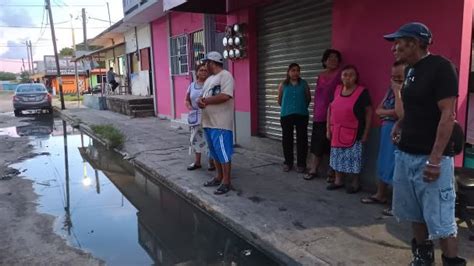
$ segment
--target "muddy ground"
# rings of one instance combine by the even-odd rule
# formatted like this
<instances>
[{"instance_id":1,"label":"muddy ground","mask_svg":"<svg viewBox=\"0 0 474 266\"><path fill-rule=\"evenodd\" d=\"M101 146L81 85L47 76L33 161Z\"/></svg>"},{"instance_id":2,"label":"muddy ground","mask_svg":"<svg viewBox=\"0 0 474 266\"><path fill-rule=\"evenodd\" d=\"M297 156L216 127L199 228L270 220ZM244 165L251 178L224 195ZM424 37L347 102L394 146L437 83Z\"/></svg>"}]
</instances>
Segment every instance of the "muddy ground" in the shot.
<instances>
[{"instance_id":1,"label":"muddy ground","mask_svg":"<svg viewBox=\"0 0 474 266\"><path fill-rule=\"evenodd\" d=\"M68 246L65 240L53 232L53 216L37 213L35 203L37 196L33 191L32 181L22 178L20 173L7 166L35 155L27 137L13 137L0 134L0 265L99 265L104 264L99 260L94 258L89 254L81 250ZM26 124L34 118L31 117L14 118L11 108L11 94L0 93L0 128L13 127Z\"/></svg>"}]
</instances>

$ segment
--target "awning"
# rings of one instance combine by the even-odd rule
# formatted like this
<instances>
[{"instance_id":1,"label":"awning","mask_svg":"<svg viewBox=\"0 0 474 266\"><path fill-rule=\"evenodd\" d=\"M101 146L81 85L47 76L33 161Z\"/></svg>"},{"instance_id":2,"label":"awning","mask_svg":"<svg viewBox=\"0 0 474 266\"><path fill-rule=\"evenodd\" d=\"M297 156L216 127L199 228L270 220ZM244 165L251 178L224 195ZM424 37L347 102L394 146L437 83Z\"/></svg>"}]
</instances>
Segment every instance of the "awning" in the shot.
<instances>
[{"instance_id":1,"label":"awning","mask_svg":"<svg viewBox=\"0 0 474 266\"><path fill-rule=\"evenodd\" d=\"M197 0L163 0L163 9L166 13L166 11L171 11L191 12L196 13L217 14L226 14L226 0L209 0L205 1Z\"/></svg>"},{"instance_id":2,"label":"awning","mask_svg":"<svg viewBox=\"0 0 474 266\"><path fill-rule=\"evenodd\" d=\"M83 59L94 56L95 55L99 55L100 53L108 51L113 49L122 45L125 45L125 42L121 42L123 43L116 44L108 47L106 47L96 50L89 52L79 57L71 59L71 62L77 62Z\"/></svg>"},{"instance_id":3,"label":"awning","mask_svg":"<svg viewBox=\"0 0 474 266\"><path fill-rule=\"evenodd\" d=\"M166 11L174 10L172 11L192 12L196 13L219 14L226 14L233 11L254 6L262 5L267 4L274 0L209 0L205 1L197 0L163 0L163 10Z\"/></svg>"}]
</instances>

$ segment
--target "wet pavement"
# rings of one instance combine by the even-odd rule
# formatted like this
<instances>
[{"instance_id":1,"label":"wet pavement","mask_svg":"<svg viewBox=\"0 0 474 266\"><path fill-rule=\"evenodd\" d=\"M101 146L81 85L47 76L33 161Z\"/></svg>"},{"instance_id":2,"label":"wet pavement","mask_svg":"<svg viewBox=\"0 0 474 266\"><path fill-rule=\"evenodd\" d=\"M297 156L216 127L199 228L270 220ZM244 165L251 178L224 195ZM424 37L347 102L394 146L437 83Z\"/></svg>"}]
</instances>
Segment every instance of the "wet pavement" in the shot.
<instances>
[{"instance_id":1,"label":"wet pavement","mask_svg":"<svg viewBox=\"0 0 474 266\"><path fill-rule=\"evenodd\" d=\"M51 115L34 120L30 125L0 129L0 134L16 137L25 136L29 137L36 156L11 166L19 171L24 177L33 181L34 191L39 195L37 211L55 216L55 231L67 240L70 245L84 250L111 265L220 265L224 262L229 265L273 265L277 264L252 246L165 187L161 186L120 158L119 155L106 150L92 139L58 119L54 120Z\"/></svg>"}]
</instances>

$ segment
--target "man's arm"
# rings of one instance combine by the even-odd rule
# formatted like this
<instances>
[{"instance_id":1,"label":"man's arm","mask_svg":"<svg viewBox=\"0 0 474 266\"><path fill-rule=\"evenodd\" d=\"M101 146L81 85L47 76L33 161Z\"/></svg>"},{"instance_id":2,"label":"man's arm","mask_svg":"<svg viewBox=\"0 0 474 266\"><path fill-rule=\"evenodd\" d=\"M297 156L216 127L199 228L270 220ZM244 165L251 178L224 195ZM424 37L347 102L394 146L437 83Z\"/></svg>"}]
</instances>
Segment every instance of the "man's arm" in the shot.
<instances>
[{"instance_id":1,"label":"man's arm","mask_svg":"<svg viewBox=\"0 0 474 266\"><path fill-rule=\"evenodd\" d=\"M454 116L454 112L456 97L451 97L438 101L438 107L441 112L441 117L438 126L437 130L436 139L432 150L429 159L429 163L435 165L439 165L445 149L448 143L451 136L454 123L455 119Z\"/></svg>"},{"instance_id":2,"label":"man's arm","mask_svg":"<svg viewBox=\"0 0 474 266\"><path fill-rule=\"evenodd\" d=\"M222 93L217 94L217 95L204 98L202 98L203 103L206 105L214 105L223 103L231 99L232 97L229 95Z\"/></svg>"}]
</instances>

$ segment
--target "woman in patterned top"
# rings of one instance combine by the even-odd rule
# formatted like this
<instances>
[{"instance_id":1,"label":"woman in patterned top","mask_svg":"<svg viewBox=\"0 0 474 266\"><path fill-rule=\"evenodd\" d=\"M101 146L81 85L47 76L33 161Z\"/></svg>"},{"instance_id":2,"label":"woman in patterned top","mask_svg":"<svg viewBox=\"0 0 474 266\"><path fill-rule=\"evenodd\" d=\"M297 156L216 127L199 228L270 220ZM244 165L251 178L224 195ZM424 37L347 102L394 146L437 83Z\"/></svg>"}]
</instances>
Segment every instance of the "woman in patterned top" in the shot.
<instances>
[{"instance_id":1,"label":"woman in patterned top","mask_svg":"<svg viewBox=\"0 0 474 266\"><path fill-rule=\"evenodd\" d=\"M198 106L197 102L202 93L202 87L208 76L207 68L204 64L200 64L197 68L196 72L196 76L197 80L189 85L186 95L185 102L186 107L189 109L188 118L188 124L191 131L189 152L195 154L195 162L188 166L187 170L195 170L201 168L201 155L203 152L207 152L208 147L204 133L201 123L201 111ZM211 158L209 161L209 170L214 170L215 168Z\"/></svg>"},{"instance_id":2,"label":"woman in patterned top","mask_svg":"<svg viewBox=\"0 0 474 266\"><path fill-rule=\"evenodd\" d=\"M395 96L397 92L392 90L399 86L391 86L388 90L384 98L376 110L377 116L382 120L382 124L380 132L380 143L377 164L377 171L379 180L377 186L377 192L369 197L362 198L361 202L365 204L386 204L389 200L389 187L392 183L395 159L394 154L396 147L393 142L391 136L391 132L394 124L398 118L395 109ZM395 62L392 67L391 72L391 84L402 84L404 80L404 73L405 65L399 62ZM391 207L382 211L386 215L391 215Z\"/></svg>"}]
</instances>

